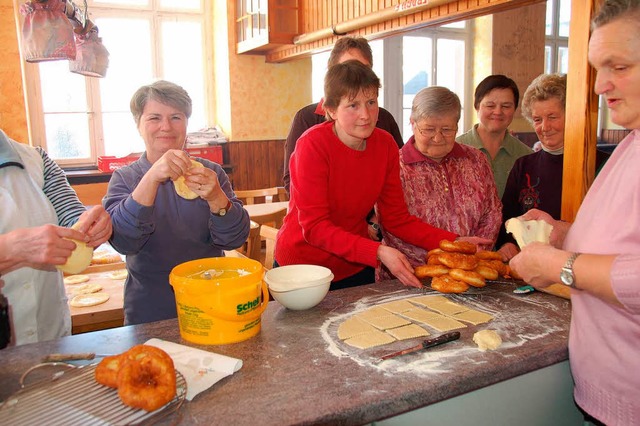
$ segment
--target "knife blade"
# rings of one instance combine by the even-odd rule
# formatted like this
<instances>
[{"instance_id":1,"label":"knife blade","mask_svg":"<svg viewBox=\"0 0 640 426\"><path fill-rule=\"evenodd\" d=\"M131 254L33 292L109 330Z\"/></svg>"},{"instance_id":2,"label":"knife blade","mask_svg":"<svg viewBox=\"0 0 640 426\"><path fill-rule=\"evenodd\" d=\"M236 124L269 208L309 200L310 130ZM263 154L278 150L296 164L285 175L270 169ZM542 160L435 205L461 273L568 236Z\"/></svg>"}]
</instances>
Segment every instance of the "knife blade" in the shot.
<instances>
[{"instance_id":1,"label":"knife blade","mask_svg":"<svg viewBox=\"0 0 640 426\"><path fill-rule=\"evenodd\" d=\"M379 360L382 361L404 355L422 350L439 345L456 340L460 338L460 332L455 331L453 332L448 332L432 338L424 340L421 344L382 356Z\"/></svg>"}]
</instances>

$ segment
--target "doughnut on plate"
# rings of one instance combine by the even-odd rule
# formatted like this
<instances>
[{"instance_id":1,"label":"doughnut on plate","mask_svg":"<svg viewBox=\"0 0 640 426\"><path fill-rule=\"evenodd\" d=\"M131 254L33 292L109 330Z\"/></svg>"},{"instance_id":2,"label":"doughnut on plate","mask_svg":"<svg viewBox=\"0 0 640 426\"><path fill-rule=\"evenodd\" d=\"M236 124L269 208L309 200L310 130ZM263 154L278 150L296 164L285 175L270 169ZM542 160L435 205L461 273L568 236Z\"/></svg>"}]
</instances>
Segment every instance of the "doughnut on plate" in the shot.
<instances>
[{"instance_id":1,"label":"doughnut on plate","mask_svg":"<svg viewBox=\"0 0 640 426\"><path fill-rule=\"evenodd\" d=\"M124 405L118 396L117 389L109 388L100 384L95 381L95 370L97 363L68 370L64 370L61 376L55 380L38 383L24 388L7 398L0 406L0 416L3 424L19 425L26 424L48 424L51 420L51 413L55 412L55 419L58 424L125 424L137 425L153 423L179 409L186 397L187 385L183 376L176 369L176 395L172 401L155 411L151 412L132 408Z\"/></svg>"}]
</instances>

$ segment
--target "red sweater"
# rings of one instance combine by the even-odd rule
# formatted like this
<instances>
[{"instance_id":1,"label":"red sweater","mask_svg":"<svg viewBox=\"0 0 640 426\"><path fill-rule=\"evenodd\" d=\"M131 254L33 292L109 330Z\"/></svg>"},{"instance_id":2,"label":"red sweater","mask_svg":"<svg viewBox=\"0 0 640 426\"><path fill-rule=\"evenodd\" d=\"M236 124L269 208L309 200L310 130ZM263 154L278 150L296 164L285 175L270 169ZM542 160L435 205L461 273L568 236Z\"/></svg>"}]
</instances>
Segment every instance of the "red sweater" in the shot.
<instances>
[{"instance_id":1,"label":"red sweater","mask_svg":"<svg viewBox=\"0 0 640 426\"><path fill-rule=\"evenodd\" d=\"M399 157L397 145L389 133L376 128L367 140L365 151L359 151L349 148L340 141L332 130L333 122L325 122L309 129L300 137L290 161L291 185L289 211L278 234L275 252L275 257L279 265L300 264L313 264L328 267L333 273L337 282L358 272L367 266L377 266L377 250L380 243L368 238L366 216L376 203L381 225L388 231L410 243L428 250L436 247L441 239L454 240L457 235L428 225L409 213L405 203L399 175Z\"/></svg>"}]
</instances>

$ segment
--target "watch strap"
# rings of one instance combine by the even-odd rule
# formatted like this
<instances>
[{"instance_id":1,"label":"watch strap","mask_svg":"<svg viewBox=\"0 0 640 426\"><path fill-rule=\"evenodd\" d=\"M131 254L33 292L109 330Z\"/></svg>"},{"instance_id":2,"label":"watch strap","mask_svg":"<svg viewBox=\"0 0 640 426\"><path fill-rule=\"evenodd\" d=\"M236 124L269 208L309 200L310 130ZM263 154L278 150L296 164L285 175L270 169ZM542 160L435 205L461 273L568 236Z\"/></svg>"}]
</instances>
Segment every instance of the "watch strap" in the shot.
<instances>
[{"instance_id":1,"label":"watch strap","mask_svg":"<svg viewBox=\"0 0 640 426\"><path fill-rule=\"evenodd\" d=\"M562 268L562 270L571 275L572 280L571 287L575 287L575 275L573 269L573 265L575 261L581 254L582 253L573 252L568 258L565 264Z\"/></svg>"},{"instance_id":2,"label":"watch strap","mask_svg":"<svg viewBox=\"0 0 640 426\"><path fill-rule=\"evenodd\" d=\"M217 212L212 214L216 216L221 216L219 217L226 215L232 206L232 204L230 200L228 200L226 205Z\"/></svg>"}]
</instances>

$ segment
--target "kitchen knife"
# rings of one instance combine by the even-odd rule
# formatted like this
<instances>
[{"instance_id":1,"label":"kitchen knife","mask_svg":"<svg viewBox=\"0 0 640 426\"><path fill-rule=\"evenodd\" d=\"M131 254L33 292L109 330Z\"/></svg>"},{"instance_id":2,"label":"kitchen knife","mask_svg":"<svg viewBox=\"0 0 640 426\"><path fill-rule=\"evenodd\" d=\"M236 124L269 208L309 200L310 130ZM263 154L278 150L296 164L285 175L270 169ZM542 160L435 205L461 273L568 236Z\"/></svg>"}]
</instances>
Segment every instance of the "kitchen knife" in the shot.
<instances>
[{"instance_id":1,"label":"kitchen knife","mask_svg":"<svg viewBox=\"0 0 640 426\"><path fill-rule=\"evenodd\" d=\"M428 339L424 340L421 344L399 351L385 355L380 358L380 362L388 359L415 352L452 341L456 340L460 338L460 332L454 331L455 332L450 332Z\"/></svg>"},{"instance_id":2,"label":"kitchen knife","mask_svg":"<svg viewBox=\"0 0 640 426\"><path fill-rule=\"evenodd\" d=\"M80 353L64 354L58 353L50 354L42 358L42 362L61 362L65 361L86 360L92 360L97 357L104 357L109 355L101 354L90 353Z\"/></svg>"}]
</instances>

